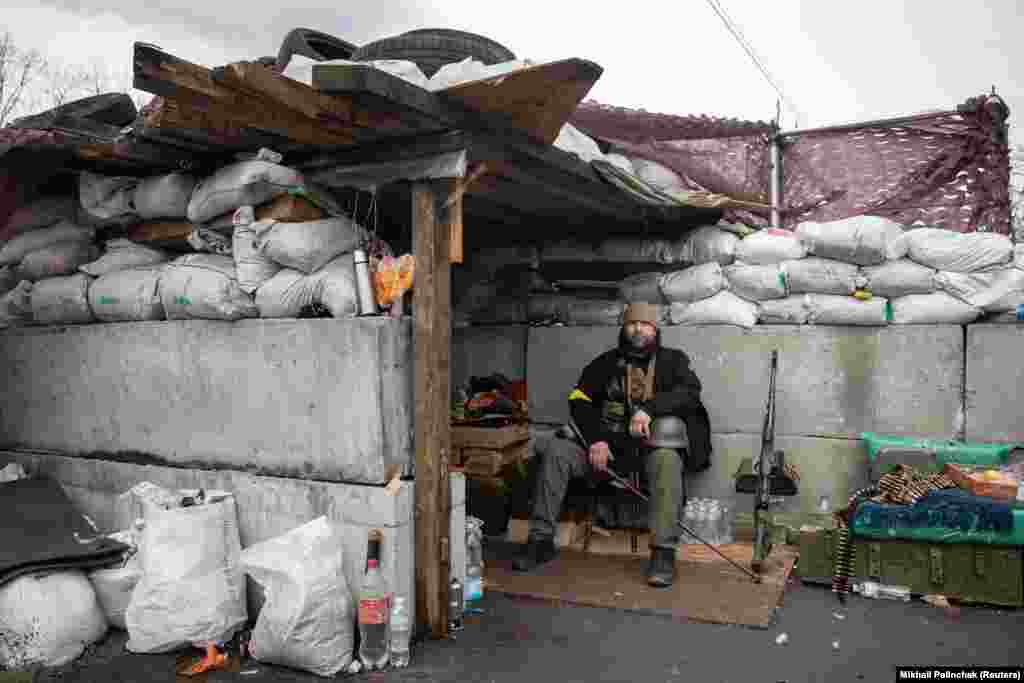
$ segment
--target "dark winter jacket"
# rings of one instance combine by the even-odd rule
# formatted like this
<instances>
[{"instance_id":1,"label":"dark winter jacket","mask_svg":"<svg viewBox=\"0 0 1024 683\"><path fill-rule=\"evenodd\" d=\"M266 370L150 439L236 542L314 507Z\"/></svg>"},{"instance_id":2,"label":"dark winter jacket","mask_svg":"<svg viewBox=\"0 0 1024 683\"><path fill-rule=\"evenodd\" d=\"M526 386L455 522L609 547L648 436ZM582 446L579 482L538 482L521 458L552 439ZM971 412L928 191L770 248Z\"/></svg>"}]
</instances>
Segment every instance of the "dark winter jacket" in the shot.
<instances>
[{"instance_id":1,"label":"dark winter jacket","mask_svg":"<svg viewBox=\"0 0 1024 683\"><path fill-rule=\"evenodd\" d=\"M653 418L673 414L683 419L686 424L690 447L687 455L686 468L688 472L699 472L709 468L712 452L709 416L701 400L701 382L690 367L690 359L682 350L661 347L660 330L657 337L656 350L654 396L648 403L635 405ZM607 441L616 459L634 454L638 442L626 433L610 431L602 419L604 401L608 401L608 391L614 380L624 374L626 339L620 334L619 347L603 353L586 366L569 400L571 416L588 444ZM627 422L632 416L626 415Z\"/></svg>"}]
</instances>

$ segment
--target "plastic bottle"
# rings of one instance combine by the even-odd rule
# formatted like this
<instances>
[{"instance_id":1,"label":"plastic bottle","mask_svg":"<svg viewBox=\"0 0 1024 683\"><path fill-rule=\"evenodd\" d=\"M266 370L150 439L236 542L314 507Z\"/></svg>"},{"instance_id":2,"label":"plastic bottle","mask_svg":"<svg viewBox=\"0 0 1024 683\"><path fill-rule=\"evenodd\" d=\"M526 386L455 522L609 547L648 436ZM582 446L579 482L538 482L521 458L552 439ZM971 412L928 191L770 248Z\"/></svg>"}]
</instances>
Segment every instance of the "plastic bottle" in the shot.
<instances>
[{"instance_id":1,"label":"plastic bottle","mask_svg":"<svg viewBox=\"0 0 1024 683\"><path fill-rule=\"evenodd\" d=\"M909 588L901 586L893 586L881 584L871 581L866 581L854 585L854 591L864 597L875 599L885 599L909 602L911 598L911 592Z\"/></svg>"},{"instance_id":2,"label":"plastic bottle","mask_svg":"<svg viewBox=\"0 0 1024 683\"><path fill-rule=\"evenodd\" d=\"M482 573L482 531L483 521L470 516L467 520L466 533L466 554L467 558L464 602L467 609L483 598Z\"/></svg>"},{"instance_id":3,"label":"plastic bottle","mask_svg":"<svg viewBox=\"0 0 1024 683\"><path fill-rule=\"evenodd\" d=\"M1018 304L1016 308L1016 321L1024 321L1024 304Z\"/></svg>"},{"instance_id":4,"label":"plastic bottle","mask_svg":"<svg viewBox=\"0 0 1024 683\"><path fill-rule=\"evenodd\" d=\"M358 612L358 621L360 636L359 657L366 670L383 669L388 663L389 640L388 636L390 612L390 596L386 582L379 568L382 533L378 530L373 530L369 533L367 565L359 593Z\"/></svg>"},{"instance_id":5,"label":"plastic bottle","mask_svg":"<svg viewBox=\"0 0 1024 683\"><path fill-rule=\"evenodd\" d=\"M449 587L448 604L448 629L452 632L457 632L462 630L463 626L464 600L464 589L462 584L457 577L452 577Z\"/></svg>"},{"instance_id":6,"label":"plastic bottle","mask_svg":"<svg viewBox=\"0 0 1024 683\"><path fill-rule=\"evenodd\" d=\"M412 619L406 597L402 596L395 596L391 607L390 624L390 651L389 655L392 666L399 668L408 667L410 660L410 645L412 625Z\"/></svg>"}]
</instances>

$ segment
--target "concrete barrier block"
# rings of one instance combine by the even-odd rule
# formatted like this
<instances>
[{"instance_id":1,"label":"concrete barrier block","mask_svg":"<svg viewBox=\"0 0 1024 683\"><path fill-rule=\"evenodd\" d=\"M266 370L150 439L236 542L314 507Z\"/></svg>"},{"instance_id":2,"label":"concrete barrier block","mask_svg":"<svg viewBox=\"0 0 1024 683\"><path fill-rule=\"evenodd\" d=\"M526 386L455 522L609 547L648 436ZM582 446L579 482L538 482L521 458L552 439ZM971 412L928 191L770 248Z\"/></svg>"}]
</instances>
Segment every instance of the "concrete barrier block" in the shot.
<instances>
[{"instance_id":1,"label":"concrete barrier block","mask_svg":"<svg viewBox=\"0 0 1024 683\"><path fill-rule=\"evenodd\" d=\"M1019 402L1020 392L1024 384L1024 363L1020 362L1021 349L1024 349L1024 326L1017 324L978 324L967 327L966 357L966 439L970 441L1024 443L1024 413Z\"/></svg>"}]
</instances>

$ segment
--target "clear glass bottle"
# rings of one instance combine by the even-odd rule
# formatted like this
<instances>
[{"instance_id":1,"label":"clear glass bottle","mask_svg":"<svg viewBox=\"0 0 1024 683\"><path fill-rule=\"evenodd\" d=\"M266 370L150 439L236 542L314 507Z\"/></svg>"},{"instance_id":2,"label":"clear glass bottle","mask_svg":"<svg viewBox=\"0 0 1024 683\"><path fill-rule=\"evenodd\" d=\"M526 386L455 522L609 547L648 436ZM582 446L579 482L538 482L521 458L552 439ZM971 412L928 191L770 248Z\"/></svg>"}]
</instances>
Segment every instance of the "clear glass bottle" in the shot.
<instances>
[{"instance_id":1,"label":"clear glass bottle","mask_svg":"<svg viewBox=\"0 0 1024 683\"><path fill-rule=\"evenodd\" d=\"M360 636L359 657L366 670L382 669L387 665L389 644L390 597L387 584L379 568L382 534L378 529L369 532L367 564L359 594L358 611L358 623Z\"/></svg>"},{"instance_id":2,"label":"clear glass bottle","mask_svg":"<svg viewBox=\"0 0 1024 683\"><path fill-rule=\"evenodd\" d=\"M390 663L396 668L403 668L408 666L410 662L410 646L412 627L412 617L406 597L396 595L393 599L389 624L390 636Z\"/></svg>"},{"instance_id":3,"label":"clear glass bottle","mask_svg":"<svg viewBox=\"0 0 1024 683\"><path fill-rule=\"evenodd\" d=\"M875 599L886 599L907 602L911 601L911 592L909 588L901 586L892 586L870 581L865 581L854 585L854 591L864 597Z\"/></svg>"}]
</instances>

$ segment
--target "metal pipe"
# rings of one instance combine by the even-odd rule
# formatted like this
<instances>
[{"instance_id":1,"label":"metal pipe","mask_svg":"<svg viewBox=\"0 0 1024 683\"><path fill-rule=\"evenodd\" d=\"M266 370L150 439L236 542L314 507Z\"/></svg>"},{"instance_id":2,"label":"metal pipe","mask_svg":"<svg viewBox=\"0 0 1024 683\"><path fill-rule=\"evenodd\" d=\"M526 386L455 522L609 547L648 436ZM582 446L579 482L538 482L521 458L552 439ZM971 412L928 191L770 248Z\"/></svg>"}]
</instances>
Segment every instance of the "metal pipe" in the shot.
<instances>
[{"instance_id":1,"label":"metal pipe","mask_svg":"<svg viewBox=\"0 0 1024 683\"><path fill-rule=\"evenodd\" d=\"M773 134L771 138L770 149L770 161L771 167L770 171L771 223L773 227L781 227L780 216L781 191L780 144L779 135Z\"/></svg>"},{"instance_id":2,"label":"metal pipe","mask_svg":"<svg viewBox=\"0 0 1024 683\"><path fill-rule=\"evenodd\" d=\"M778 133L780 137L788 137L811 133L833 132L857 129L876 126L908 124L945 115L960 113L953 109L952 111L936 111L906 116L836 125L792 130Z\"/></svg>"}]
</instances>

